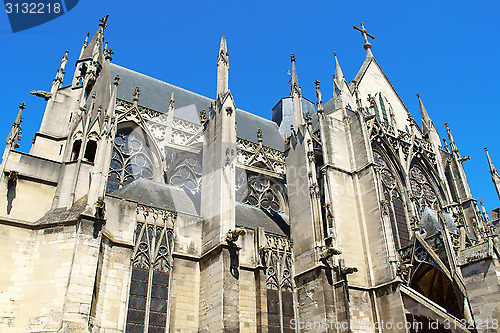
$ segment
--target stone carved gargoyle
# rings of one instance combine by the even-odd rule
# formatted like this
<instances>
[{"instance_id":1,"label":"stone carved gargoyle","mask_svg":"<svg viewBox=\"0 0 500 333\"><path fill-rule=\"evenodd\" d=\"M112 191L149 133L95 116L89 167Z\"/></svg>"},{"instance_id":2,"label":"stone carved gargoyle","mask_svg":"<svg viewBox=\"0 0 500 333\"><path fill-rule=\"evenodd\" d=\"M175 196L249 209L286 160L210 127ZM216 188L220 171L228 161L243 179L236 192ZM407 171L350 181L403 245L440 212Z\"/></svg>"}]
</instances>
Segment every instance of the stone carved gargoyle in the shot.
<instances>
[{"instance_id":1,"label":"stone carved gargoyle","mask_svg":"<svg viewBox=\"0 0 500 333\"><path fill-rule=\"evenodd\" d=\"M345 266L347 267L342 267L341 270L341 274L344 275L352 274L353 273L358 272L358 269L355 267L349 267Z\"/></svg>"},{"instance_id":2,"label":"stone carved gargoyle","mask_svg":"<svg viewBox=\"0 0 500 333\"><path fill-rule=\"evenodd\" d=\"M332 246L328 246L323 251L320 256L321 260L327 260L331 258L333 256L342 254L342 252Z\"/></svg>"},{"instance_id":3,"label":"stone carved gargoyle","mask_svg":"<svg viewBox=\"0 0 500 333\"><path fill-rule=\"evenodd\" d=\"M104 219L105 213L106 208L104 207L106 206L104 200L102 196L99 196L96 202L95 209L95 215L97 218Z\"/></svg>"},{"instance_id":4,"label":"stone carved gargoyle","mask_svg":"<svg viewBox=\"0 0 500 333\"><path fill-rule=\"evenodd\" d=\"M241 236L242 236L246 234L246 230L242 229L244 228L238 228L238 227L233 230L230 229L227 233L226 237L226 241L229 243L233 243L237 241L240 235Z\"/></svg>"},{"instance_id":5,"label":"stone carved gargoyle","mask_svg":"<svg viewBox=\"0 0 500 333\"><path fill-rule=\"evenodd\" d=\"M33 90L29 93L35 96L44 98L47 102L51 97L53 95L49 92L44 91L40 90L34 91L36 90Z\"/></svg>"}]
</instances>

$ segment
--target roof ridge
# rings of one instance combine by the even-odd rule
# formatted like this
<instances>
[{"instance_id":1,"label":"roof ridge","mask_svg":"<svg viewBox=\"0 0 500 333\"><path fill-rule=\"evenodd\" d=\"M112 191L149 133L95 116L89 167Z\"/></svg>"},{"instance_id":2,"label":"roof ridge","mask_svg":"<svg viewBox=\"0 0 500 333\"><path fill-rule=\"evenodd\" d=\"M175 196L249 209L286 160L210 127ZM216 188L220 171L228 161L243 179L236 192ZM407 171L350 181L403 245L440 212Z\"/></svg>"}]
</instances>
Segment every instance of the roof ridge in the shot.
<instances>
[{"instance_id":1,"label":"roof ridge","mask_svg":"<svg viewBox=\"0 0 500 333\"><path fill-rule=\"evenodd\" d=\"M149 79L151 79L168 86L174 87L183 91L187 93L195 95L206 99L210 101L215 101L215 100L197 93L178 86L172 84L153 77L146 74L142 73L136 71L111 62L111 66L115 66L133 73L138 74L145 77ZM240 111L261 119L274 124L278 127L276 123L270 119L265 118L245 110L238 108L237 107L237 111ZM156 110L157 111L161 112L162 111Z\"/></svg>"},{"instance_id":2,"label":"roof ridge","mask_svg":"<svg viewBox=\"0 0 500 333\"><path fill-rule=\"evenodd\" d=\"M178 86L172 84L153 77L143 73L138 72L114 63L111 63L112 66L115 66L128 71L131 72L141 75L150 79L152 79L160 83L180 89L188 93L190 93L209 100L214 101L215 100L197 93Z\"/></svg>"}]
</instances>

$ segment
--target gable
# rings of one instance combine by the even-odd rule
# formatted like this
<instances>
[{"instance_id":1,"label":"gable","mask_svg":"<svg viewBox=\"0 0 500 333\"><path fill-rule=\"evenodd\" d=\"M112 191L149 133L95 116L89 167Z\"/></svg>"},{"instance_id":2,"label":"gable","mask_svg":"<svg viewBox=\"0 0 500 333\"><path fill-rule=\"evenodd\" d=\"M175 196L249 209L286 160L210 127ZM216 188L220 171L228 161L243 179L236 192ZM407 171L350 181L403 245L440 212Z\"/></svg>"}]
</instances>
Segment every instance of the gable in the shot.
<instances>
[{"instance_id":1,"label":"gable","mask_svg":"<svg viewBox=\"0 0 500 333\"><path fill-rule=\"evenodd\" d=\"M366 110L369 106L368 97L369 93L373 97L377 96L377 103L380 95L383 96L384 101L388 102L386 108L388 113L390 107L394 115L395 127L404 132L411 129L410 122L408 119L410 113L381 68L374 58L367 59L355 79L358 83L359 96ZM418 129L416 133L420 138L421 136L420 129L415 121L413 120Z\"/></svg>"}]
</instances>

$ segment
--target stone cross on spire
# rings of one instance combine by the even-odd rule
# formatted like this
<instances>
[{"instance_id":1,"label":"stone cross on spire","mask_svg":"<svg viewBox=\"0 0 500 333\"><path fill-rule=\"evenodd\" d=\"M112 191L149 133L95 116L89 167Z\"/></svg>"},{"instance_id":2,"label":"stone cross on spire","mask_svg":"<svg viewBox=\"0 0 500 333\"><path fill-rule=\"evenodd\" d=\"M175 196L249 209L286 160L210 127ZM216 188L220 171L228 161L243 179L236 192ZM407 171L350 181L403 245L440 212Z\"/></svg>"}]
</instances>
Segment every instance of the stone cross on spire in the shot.
<instances>
[{"instance_id":1,"label":"stone cross on spire","mask_svg":"<svg viewBox=\"0 0 500 333\"><path fill-rule=\"evenodd\" d=\"M372 45L370 43L367 37L369 37L373 39L375 39L375 37L367 32L367 31L364 26L364 24L365 23L361 22L361 28L356 27L358 26L353 26L354 29L360 31L363 36L365 41L364 48L371 57L372 55L370 49Z\"/></svg>"},{"instance_id":2,"label":"stone cross on spire","mask_svg":"<svg viewBox=\"0 0 500 333\"><path fill-rule=\"evenodd\" d=\"M113 50L110 48L111 49L107 50L106 51L105 59L108 60L108 58L111 62L112 58L112 54L113 55L115 54Z\"/></svg>"},{"instance_id":3,"label":"stone cross on spire","mask_svg":"<svg viewBox=\"0 0 500 333\"><path fill-rule=\"evenodd\" d=\"M103 18L99 19L100 23L99 25L101 26L105 29L107 28L107 24L106 26L107 20L109 16L107 13Z\"/></svg>"}]
</instances>

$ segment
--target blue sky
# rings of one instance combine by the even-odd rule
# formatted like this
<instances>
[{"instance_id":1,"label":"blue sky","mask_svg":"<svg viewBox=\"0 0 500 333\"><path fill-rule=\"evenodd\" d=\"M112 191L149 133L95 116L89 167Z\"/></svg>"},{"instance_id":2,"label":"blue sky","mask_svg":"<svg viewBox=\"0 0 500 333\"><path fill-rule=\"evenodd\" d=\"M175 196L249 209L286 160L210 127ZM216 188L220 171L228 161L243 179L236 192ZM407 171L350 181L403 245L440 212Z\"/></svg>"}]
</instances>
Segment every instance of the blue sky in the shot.
<instances>
[{"instance_id":1,"label":"blue sky","mask_svg":"<svg viewBox=\"0 0 500 333\"><path fill-rule=\"evenodd\" d=\"M70 51L65 84L70 83L76 60L86 32L95 33L100 16L110 14L105 36L115 54L112 62L212 98L216 89L216 60L221 35L226 35L230 57L230 85L237 107L270 118L272 108L280 98L289 96L288 73L290 66L290 54L295 52L299 79L304 97L315 101L314 80L320 80L324 99L332 95L333 51L337 52L345 77L349 81L355 76L365 57L362 36L351 27L364 22L367 30L377 38L372 42L374 55L406 105L420 124L417 91L420 95L441 136L446 135L444 121L449 123L461 154L472 156L464 165L474 197L483 199L488 210L498 207L499 201L491 181L483 147L487 145L494 161L500 169L500 147L498 143L499 113L498 99L500 88L497 58L500 51L498 25L499 1L328 1L321 2L291 1L112 1L82 0L73 10L55 20L29 30L12 34L6 13L0 14L1 68L0 90L2 95L0 138L6 138L17 113L19 103L24 100L27 105L24 116L21 151L29 151L32 136L39 128L45 105L42 99L29 95L30 90L49 90L64 51Z\"/></svg>"}]
</instances>

